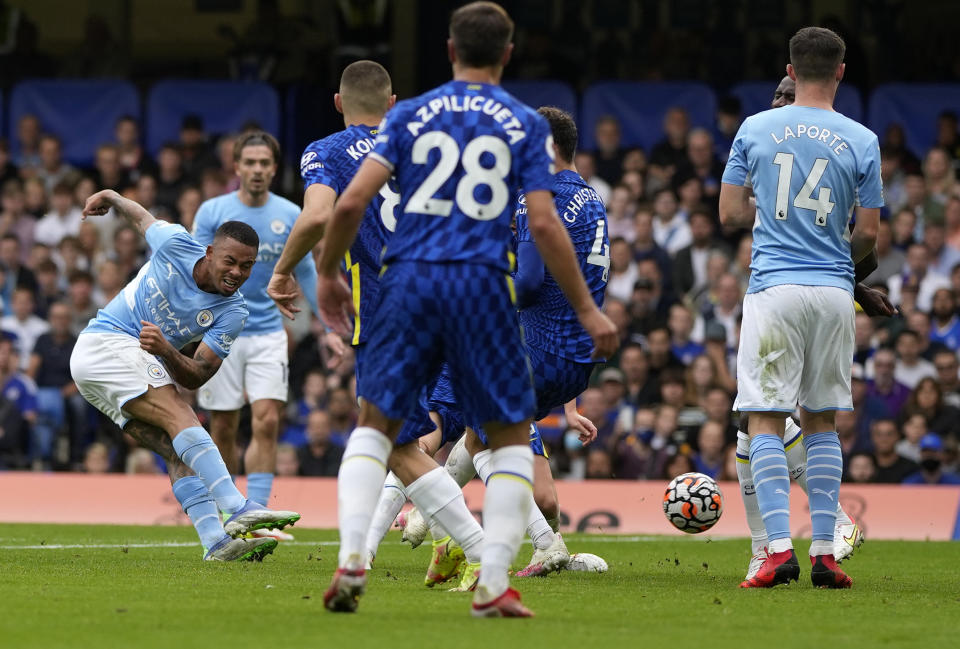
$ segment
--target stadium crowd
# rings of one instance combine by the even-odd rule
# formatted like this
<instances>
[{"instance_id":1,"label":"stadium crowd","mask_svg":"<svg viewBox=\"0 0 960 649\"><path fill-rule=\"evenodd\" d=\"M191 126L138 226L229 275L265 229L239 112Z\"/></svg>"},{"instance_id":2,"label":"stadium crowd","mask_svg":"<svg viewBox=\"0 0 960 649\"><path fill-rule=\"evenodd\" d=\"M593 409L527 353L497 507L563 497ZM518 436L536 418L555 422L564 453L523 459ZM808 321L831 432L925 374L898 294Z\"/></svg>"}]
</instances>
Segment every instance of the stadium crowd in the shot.
<instances>
[{"instance_id":1,"label":"stadium crowd","mask_svg":"<svg viewBox=\"0 0 960 649\"><path fill-rule=\"evenodd\" d=\"M595 372L593 384L580 398L580 411L598 427L600 437L586 448L566 429L562 414L553 414L540 424L556 474L574 479L664 479L693 469L721 479L735 480L736 417L731 414L742 298L750 271L750 233L721 231L716 213L724 158L741 119L735 100L724 100L714 130L691 129L686 113L677 107L665 115L662 141L649 151L622 148L618 121L605 117L593 125L597 150L577 153L576 166L604 200L608 209L610 270L605 309L621 330L621 351ZM61 142L28 115L16 127L17 147L0 139L0 415L0 469L163 472L160 462L85 403L70 378L69 357L77 335L95 313L119 292L145 261L145 244L134 230L110 214L81 221L80 206L97 190L109 187L142 204L156 217L183 224L189 231L200 202L237 189L233 166L233 134L210 137L198 117L185 117L177 139L164 145L153 159L142 147L138 122L130 117L117 121L114 141L98 147L92 169L76 169L61 159ZM848 480L858 482L960 482L960 365L957 354L960 344L960 138L956 116L946 112L937 119L937 144L920 161L905 147L902 127L894 126L881 136L882 175L887 203L878 241L879 267L863 283L886 292L901 314L890 319L857 314L853 383L855 411L837 415ZM277 475L334 476L357 413L351 354L334 368L317 338L318 322L291 332L291 397L277 458Z\"/></svg>"}]
</instances>

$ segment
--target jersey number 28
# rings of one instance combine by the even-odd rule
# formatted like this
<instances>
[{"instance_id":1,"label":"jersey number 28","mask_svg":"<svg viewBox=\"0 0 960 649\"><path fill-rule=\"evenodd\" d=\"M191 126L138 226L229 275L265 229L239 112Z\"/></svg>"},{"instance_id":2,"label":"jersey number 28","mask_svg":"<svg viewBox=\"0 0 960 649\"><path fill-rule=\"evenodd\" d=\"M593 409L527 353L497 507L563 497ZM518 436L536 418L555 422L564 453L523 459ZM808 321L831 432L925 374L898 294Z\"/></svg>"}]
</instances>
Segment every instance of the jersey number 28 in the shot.
<instances>
[{"instance_id":1,"label":"jersey number 28","mask_svg":"<svg viewBox=\"0 0 960 649\"><path fill-rule=\"evenodd\" d=\"M793 204L796 208L808 209L815 212L815 224L822 227L827 226L827 217L833 210L836 204L830 201L832 190L827 187L821 187L815 200L812 193L821 179L829 162L829 159L817 158L807 176L803 186L794 199ZM774 158L773 164L780 166L776 198L775 215L776 220L786 220L789 206L789 195L795 155L779 151Z\"/></svg>"},{"instance_id":2,"label":"jersey number 28","mask_svg":"<svg viewBox=\"0 0 960 649\"><path fill-rule=\"evenodd\" d=\"M510 198L505 180L511 169L511 152L506 142L494 136L482 135L475 138L464 146L462 153L456 140L446 132L432 131L419 136L413 144L411 155L414 164L428 164L429 153L434 149L439 149L440 157L433 169L411 196L403 211L447 217L452 213L454 201L434 197L436 193L456 171L459 162L463 166L464 174L457 183L455 194L456 204L460 211L470 218L483 221L496 219L505 209ZM475 198L475 189L482 184L490 188L490 200L483 204ZM485 152L493 157L493 165L489 168L482 165L479 160Z\"/></svg>"}]
</instances>

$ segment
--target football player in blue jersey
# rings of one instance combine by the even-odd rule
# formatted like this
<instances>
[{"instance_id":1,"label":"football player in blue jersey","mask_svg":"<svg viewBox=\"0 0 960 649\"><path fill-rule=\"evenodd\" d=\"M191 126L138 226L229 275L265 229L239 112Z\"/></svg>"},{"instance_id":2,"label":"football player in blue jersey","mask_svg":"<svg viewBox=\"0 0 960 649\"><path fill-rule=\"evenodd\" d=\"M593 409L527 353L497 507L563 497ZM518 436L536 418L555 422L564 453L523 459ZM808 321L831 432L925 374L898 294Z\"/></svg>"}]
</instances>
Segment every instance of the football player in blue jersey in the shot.
<instances>
[{"instance_id":1,"label":"football player in blue jersey","mask_svg":"<svg viewBox=\"0 0 960 649\"><path fill-rule=\"evenodd\" d=\"M756 575L768 555L768 542L766 530L758 505L749 460L749 437L747 433L749 415L741 415L737 439L737 475L751 536L752 554L745 579L749 581ZM859 281L870 275L877 266L877 258L875 253L855 264L855 278L857 282L854 291L854 298L869 316L890 316L894 314L894 308L883 293L864 285ZM858 524L847 514L838 502L833 548L834 559L839 563L852 555L855 549L863 543L864 535ZM806 451L802 441L801 430L789 417L785 422L784 444L790 476L806 492ZM788 74L780 82L775 90L771 109L794 104L796 83Z\"/></svg>"},{"instance_id":2,"label":"football player in blue jersey","mask_svg":"<svg viewBox=\"0 0 960 649\"><path fill-rule=\"evenodd\" d=\"M306 184L304 213L298 220L277 263L268 291L283 311L292 316L297 311L291 302L297 292L297 282L290 272L297 255L307 252L318 243L336 200L356 173L362 161L373 148L379 122L394 102L389 75L383 67L373 61L359 61L347 66L342 75L340 89L334 98L337 109L344 115L346 129L308 145L301 160L301 173ZM449 535L437 541L435 549L439 559L432 564L425 581L429 587L450 579L463 559L479 566L483 539L482 529L467 508L458 484L431 458L440 440L424 439L437 428L427 414L425 393L415 415L408 418L395 440L396 447L390 457L386 491L390 504L408 496L424 511L441 520ZM343 267L348 279L353 309L355 314L352 340L355 350L358 397L363 401L366 397L370 320L379 295L380 256L396 224L395 210L400 197L386 182L365 210L358 234L345 256ZM377 545L394 517L390 518L377 540ZM300 283L305 291L315 288Z\"/></svg>"},{"instance_id":3,"label":"football player in blue jersey","mask_svg":"<svg viewBox=\"0 0 960 649\"><path fill-rule=\"evenodd\" d=\"M218 450L189 405L178 393L177 384L197 390L217 372L243 328L248 314L240 288L252 271L259 243L255 230L243 223L228 221L219 226L209 246L200 245L180 226L155 219L143 207L108 189L88 198L83 215L102 215L111 209L128 220L146 239L153 255L136 276L81 332L70 358L71 374L82 396L139 442L161 454L166 461L176 497L194 524L209 559L255 558L276 548L276 539L230 539L263 528L282 528L301 518L294 512L269 510L259 503L245 498L235 487ZM221 526L218 509L229 516ZM182 353L195 343L195 352Z\"/></svg>"},{"instance_id":4,"label":"football player in blue jersey","mask_svg":"<svg viewBox=\"0 0 960 649\"><path fill-rule=\"evenodd\" d=\"M844 70L845 45L840 37L826 28L803 28L791 38L788 73L796 82L796 103L746 118L736 135L723 177L719 208L721 221L727 226L752 227L754 236L750 283L746 294L738 362L738 393L735 409L749 413L750 467L769 542L769 553L758 573L742 587L768 587L798 579L800 570L789 532L789 475L783 441L785 418L799 406L808 462L806 476L809 492L813 541L810 546L811 580L818 587L847 588L853 581L835 564L833 542L843 457L835 425L835 411L852 409L850 376L854 347L854 264L873 254L882 199L878 137L863 126L833 111L833 101ZM852 233L846 228L855 210L857 219ZM756 197L756 209L750 203L750 186Z\"/></svg>"},{"instance_id":5,"label":"football player in blue jersey","mask_svg":"<svg viewBox=\"0 0 960 649\"><path fill-rule=\"evenodd\" d=\"M473 2L452 13L448 49L455 79L418 97L397 103L380 125L375 146L335 206L318 264L318 302L325 321L337 331L349 332L353 310L351 292L339 275L338 262L351 244L368 204L393 174L401 195L396 229L385 251L380 293L371 324L359 426L350 436L338 477L340 544L339 566L324 599L328 610L354 611L365 588L365 539L386 473L386 465L403 420L417 412L420 393L446 360L454 390L467 421L482 422L493 448L483 514L485 538L481 570L471 609L475 616L532 616L509 586L508 570L518 548L529 508L534 466L527 433L536 404L509 274L513 201L521 185L525 190L530 227L545 262L595 342L594 357L608 356L617 346L616 326L599 311L580 273L571 243L552 204L552 140L546 120L498 87L503 68L510 56L513 24L505 10L491 2Z\"/></svg>"},{"instance_id":6,"label":"football player in blue jersey","mask_svg":"<svg viewBox=\"0 0 960 649\"><path fill-rule=\"evenodd\" d=\"M202 245L212 244L217 228L226 221L244 222L258 232L259 246L256 262L244 287L244 296L250 314L230 353L215 375L198 390L198 405L211 412L210 432L232 474L236 472L236 439L241 407L249 400L251 411L251 441L244 454L244 465L247 476L247 497L256 502L269 503L276 462L276 448L281 416L288 394L288 342L281 315L266 291L273 268L300 210L297 205L271 192L270 187L280 160L280 147L273 135L260 131L249 131L239 136L234 145L233 156L240 187L237 191L205 201L198 210L194 221L193 238ZM313 257L306 254L294 268L306 298L316 314L316 272ZM254 535L270 535L279 540L292 540L292 536L279 530L257 530ZM342 354L343 342L337 334L327 334L328 343Z\"/></svg>"}]
</instances>

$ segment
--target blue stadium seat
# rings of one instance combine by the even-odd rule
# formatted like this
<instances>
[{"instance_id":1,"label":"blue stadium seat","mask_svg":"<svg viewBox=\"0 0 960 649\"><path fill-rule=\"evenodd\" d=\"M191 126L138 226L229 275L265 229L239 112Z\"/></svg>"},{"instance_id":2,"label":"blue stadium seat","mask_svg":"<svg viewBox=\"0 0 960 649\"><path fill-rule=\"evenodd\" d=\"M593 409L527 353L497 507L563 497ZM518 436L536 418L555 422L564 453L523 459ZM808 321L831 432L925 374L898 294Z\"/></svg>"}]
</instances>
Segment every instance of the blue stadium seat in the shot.
<instances>
[{"instance_id":1,"label":"blue stadium seat","mask_svg":"<svg viewBox=\"0 0 960 649\"><path fill-rule=\"evenodd\" d=\"M662 129L663 116L670 107L679 106L687 110L691 119L691 126L712 128L715 121L716 98L710 86L697 82L640 82L610 81L591 85L584 94L581 111L580 130L581 147L588 150L594 147L593 129L599 117L610 114L618 118L621 124L624 147L641 146L648 152L664 137Z\"/></svg>"},{"instance_id":2,"label":"blue stadium seat","mask_svg":"<svg viewBox=\"0 0 960 649\"><path fill-rule=\"evenodd\" d=\"M886 129L891 123L898 123L903 126L906 139L906 145L915 155L921 158L935 142L937 115L946 110L951 110L960 115L960 84L939 84L895 83L878 86L871 95L869 104L868 125L879 137L882 145Z\"/></svg>"},{"instance_id":3,"label":"blue stadium seat","mask_svg":"<svg viewBox=\"0 0 960 649\"><path fill-rule=\"evenodd\" d=\"M730 89L730 93L740 99L742 106L742 116L748 116L769 109L774 93L779 81L752 81L739 84ZM854 120L863 123L863 103L859 92L854 86L840 84L834 106L837 111Z\"/></svg>"},{"instance_id":4,"label":"blue stadium seat","mask_svg":"<svg viewBox=\"0 0 960 649\"><path fill-rule=\"evenodd\" d=\"M280 102L276 91L268 84L256 82L241 82L221 80L170 80L159 82L151 88L147 101L146 145L149 152L155 154L165 141L178 140L181 122L184 116L193 114L202 118L207 133L219 134L237 131L248 121L255 121L265 130L276 136L280 137Z\"/></svg>"},{"instance_id":5,"label":"blue stadium seat","mask_svg":"<svg viewBox=\"0 0 960 649\"><path fill-rule=\"evenodd\" d=\"M18 122L22 116L33 113L39 120L43 131L59 136L63 144L63 157L71 163L86 166L91 165L97 146L113 141L114 125L119 117L129 114L139 119L141 110L139 95L135 87L128 82L111 80L38 80L25 81L16 85L11 92L9 112L9 130L13 155L19 152L15 136Z\"/></svg>"},{"instance_id":6,"label":"blue stadium seat","mask_svg":"<svg viewBox=\"0 0 960 649\"><path fill-rule=\"evenodd\" d=\"M573 89L566 83L559 81L529 81L513 80L503 82L504 89L526 104L534 108L546 105L555 106L569 113L577 120L577 98Z\"/></svg>"}]
</instances>

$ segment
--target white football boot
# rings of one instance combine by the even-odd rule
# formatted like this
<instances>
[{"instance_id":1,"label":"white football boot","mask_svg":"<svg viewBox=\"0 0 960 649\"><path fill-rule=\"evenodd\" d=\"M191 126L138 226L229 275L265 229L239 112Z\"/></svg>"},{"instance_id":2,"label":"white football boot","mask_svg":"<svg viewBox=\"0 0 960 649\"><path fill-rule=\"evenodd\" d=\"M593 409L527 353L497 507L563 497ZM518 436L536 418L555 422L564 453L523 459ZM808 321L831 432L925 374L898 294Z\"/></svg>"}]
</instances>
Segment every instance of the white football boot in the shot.
<instances>
[{"instance_id":1,"label":"white football boot","mask_svg":"<svg viewBox=\"0 0 960 649\"><path fill-rule=\"evenodd\" d=\"M843 521L838 517L835 528L833 547L834 560L839 563L852 556L856 548L862 545L865 539L864 534L855 521L848 518L847 521Z\"/></svg>"},{"instance_id":2,"label":"white football boot","mask_svg":"<svg viewBox=\"0 0 960 649\"><path fill-rule=\"evenodd\" d=\"M570 561L570 554L560 533L556 533L554 542L547 548L542 550L536 548L528 566L515 574L518 577L544 576L552 572L564 569Z\"/></svg>"}]
</instances>

